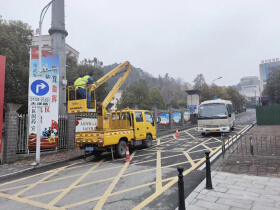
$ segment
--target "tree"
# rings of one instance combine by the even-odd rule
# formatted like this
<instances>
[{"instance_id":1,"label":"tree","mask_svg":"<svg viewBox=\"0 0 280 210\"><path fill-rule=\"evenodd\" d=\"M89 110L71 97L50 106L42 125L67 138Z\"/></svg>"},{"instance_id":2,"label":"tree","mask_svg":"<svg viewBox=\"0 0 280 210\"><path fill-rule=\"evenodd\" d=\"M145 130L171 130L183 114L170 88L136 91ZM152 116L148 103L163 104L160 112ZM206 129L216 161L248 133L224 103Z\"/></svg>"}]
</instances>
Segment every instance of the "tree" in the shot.
<instances>
[{"instance_id":1,"label":"tree","mask_svg":"<svg viewBox=\"0 0 280 210\"><path fill-rule=\"evenodd\" d=\"M21 111L26 113L28 109L27 107L28 99L29 68L29 47L30 49L32 35L33 35L31 27L27 24L20 21L8 21L0 20L0 55L6 56L6 62L5 85L5 103L14 103L23 104Z\"/></svg>"},{"instance_id":2,"label":"tree","mask_svg":"<svg viewBox=\"0 0 280 210\"><path fill-rule=\"evenodd\" d=\"M94 82L101 78L103 75L104 77L103 63L96 58L92 58L94 59L86 59L82 60L78 66L78 74L85 75L89 74L91 71L93 74L93 78ZM108 83L106 82L100 86L96 89L96 98L98 102L102 102L108 94ZM77 76L76 80L78 78Z\"/></svg>"},{"instance_id":3,"label":"tree","mask_svg":"<svg viewBox=\"0 0 280 210\"><path fill-rule=\"evenodd\" d=\"M195 78L193 82L196 83L194 85L194 89L201 90L202 86L202 85L206 83L205 80L204 75L202 74L198 74L196 78Z\"/></svg>"},{"instance_id":4,"label":"tree","mask_svg":"<svg viewBox=\"0 0 280 210\"><path fill-rule=\"evenodd\" d=\"M158 88L154 87L150 89L149 90L149 95L151 103L157 104L157 108L160 109L166 109L166 107L161 91L158 90Z\"/></svg>"},{"instance_id":5,"label":"tree","mask_svg":"<svg viewBox=\"0 0 280 210\"><path fill-rule=\"evenodd\" d=\"M242 95L239 92L239 91L232 87L227 87L226 90L228 95L228 99L232 101L233 107L237 109L241 109L242 107L246 102L246 98Z\"/></svg>"},{"instance_id":6,"label":"tree","mask_svg":"<svg viewBox=\"0 0 280 210\"><path fill-rule=\"evenodd\" d=\"M149 93L149 89L145 80L140 80L139 82L135 82L127 87L122 93L122 94L121 98L117 106L118 109L122 109L127 107L131 107L133 103L134 104L137 104L139 109L148 109L148 111L151 107L151 101Z\"/></svg>"},{"instance_id":7,"label":"tree","mask_svg":"<svg viewBox=\"0 0 280 210\"><path fill-rule=\"evenodd\" d=\"M267 95L269 98L269 100L271 103L280 104L280 82L279 84L280 78L280 71L271 71L271 72L268 76L267 82L263 92L263 95Z\"/></svg>"}]
</instances>

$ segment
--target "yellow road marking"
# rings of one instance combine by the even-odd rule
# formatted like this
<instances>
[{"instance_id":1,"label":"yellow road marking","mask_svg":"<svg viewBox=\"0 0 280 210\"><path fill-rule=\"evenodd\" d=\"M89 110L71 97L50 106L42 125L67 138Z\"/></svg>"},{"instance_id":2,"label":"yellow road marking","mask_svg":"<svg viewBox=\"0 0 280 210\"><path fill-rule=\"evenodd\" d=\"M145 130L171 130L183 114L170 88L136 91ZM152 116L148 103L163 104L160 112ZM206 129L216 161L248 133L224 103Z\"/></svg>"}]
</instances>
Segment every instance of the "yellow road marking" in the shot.
<instances>
[{"instance_id":1,"label":"yellow road marking","mask_svg":"<svg viewBox=\"0 0 280 210\"><path fill-rule=\"evenodd\" d=\"M157 160L156 175L156 191L160 191L162 187L162 181L161 166L161 152L159 151L157 151Z\"/></svg>"},{"instance_id":2,"label":"yellow road marking","mask_svg":"<svg viewBox=\"0 0 280 210\"><path fill-rule=\"evenodd\" d=\"M47 179L51 177L61 171L67 167L72 166L70 165L74 165L77 163L73 163L73 164L56 169L53 173L52 173L46 176L42 179L32 184L28 187L22 190L14 195L12 196L17 197L27 191L33 188Z\"/></svg>"},{"instance_id":3,"label":"yellow road marking","mask_svg":"<svg viewBox=\"0 0 280 210\"><path fill-rule=\"evenodd\" d=\"M195 164L193 160L189 155L187 152L183 152L190 163L192 167L193 166L195 165Z\"/></svg>"},{"instance_id":4,"label":"yellow road marking","mask_svg":"<svg viewBox=\"0 0 280 210\"><path fill-rule=\"evenodd\" d=\"M160 138L158 138L157 141L157 145L160 145Z\"/></svg>"},{"instance_id":5,"label":"yellow road marking","mask_svg":"<svg viewBox=\"0 0 280 210\"><path fill-rule=\"evenodd\" d=\"M156 152L152 152L150 153L139 155L135 155L134 158L141 157L142 156L146 156L152 154L156 154Z\"/></svg>"},{"instance_id":6,"label":"yellow road marking","mask_svg":"<svg viewBox=\"0 0 280 210\"><path fill-rule=\"evenodd\" d=\"M0 196L4 198L10 199L18 202L24 203L38 207L46 209L49 209L49 206L46 204L41 203L34 201L19 197L16 197L2 193L0 193ZM51 209L59 209L55 207L53 208Z\"/></svg>"},{"instance_id":7,"label":"yellow road marking","mask_svg":"<svg viewBox=\"0 0 280 210\"><path fill-rule=\"evenodd\" d=\"M156 182L150 182L152 183L148 183L141 185L139 185L135 187L130 188L115 192L109 195L112 196L113 196L127 192L138 189L152 185L156 184Z\"/></svg>"},{"instance_id":8,"label":"yellow road marking","mask_svg":"<svg viewBox=\"0 0 280 210\"><path fill-rule=\"evenodd\" d=\"M100 210L103 206L109 196L118 182L121 177L124 173L128 166L130 162L126 162L120 171L119 174L118 174L110 185L105 192L102 197L96 205L94 209L95 210ZM132 160L134 156L136 152L136 151L134 151L131 156L131 158Z\"/></svg>"},{"instance_id":9,"label":"yellow road marking","mask_svg":"<svg viewBox=\"0 0 280 210\"><path fill-rule=\"evenodd\" d=\"M33 175L19 179L5 183L1 184L0 187L10 184L24 180L34 177L41 175L46 174L52 173L55 169L45 172Z\"/></svg>"},{"instance_id":10,"label":"yellow road marking","mask_svg":"<svg viewBox=\"0 0 280 210\"><path fill-rule=\"evenodd\" d=\"M49 203L49 205L53 206L55 204L61 199L69 192L79 183L91 172L102 163L105 159L102 159L91 168L79 178L74 182L60 194Z\"/></svg>"},{"instance_id":11,"label":"yellow road marking","mask_svg":"<svg viewBox=\"0 0 280 210\"><path fill-rule=\"evenodd\" d=\"M65 189L59 189L61 190L56 190L44 193L40 194L32 195L33 196L24 197L27 199L38 197L45 196L45 195L49 195L59 192L61 192Z\"/></svg>"},{"instance_id":12,"label":"yellow road marking","mask_svg":"<svg viewBox=\"0 0 280 210\"><path fill-rule=\"evenodd\" d=\"M153 159L149 160L140 162L133 163L130 165L135 165L148 162L156 161L158 159ZM166 159L172 157L183 155L184 154L175 154L177 155L173 155L161 158L162 159ZM161 152L159 150L156 152Z\"/></svg>"},{"instance_id":13,"label":"yellow road marking","mask_svg":"<svg viewBox=\"0 0 280 210\"><path fill-rule=\"evenodd\" d=\"M6 191L10 190L17 189L25 187L27 187L31 184L25 184L27 185L18 186L10 188L1 189L0 192Z\"/></svg>"},{"instance_id":14,"label":"yellow road marking","mask_svg":"<svg viewBox=\"0 0 280 210\"><path fill-rule=\"evenodd\" d=\"M98 200L102 197L100 196L98 197L92 198L90 199L75 203L64 206L62 207L66 209L70 208L84 204Z\"/></svg>"},{"instance_id":15,"label":"yellow road marking","mask_svg":"<svg viewBox=\"0 0 280 210\"><path fill-rule=\"evenodd\" d=\"M203 146L211 152L213 151L211 148L206 145L207 144L202 143L201 146Z\"/></svg>"},{"instance_id":16,"label":"yellow road marking","mask_svg":"<svg viewBox=\"0 0 280 210\"><path fill-rule=\"evenodd\" d=\"M195 140L197 139L192 135L186 131L184 132L187 134Z\"/></svg>"}]
</instances>

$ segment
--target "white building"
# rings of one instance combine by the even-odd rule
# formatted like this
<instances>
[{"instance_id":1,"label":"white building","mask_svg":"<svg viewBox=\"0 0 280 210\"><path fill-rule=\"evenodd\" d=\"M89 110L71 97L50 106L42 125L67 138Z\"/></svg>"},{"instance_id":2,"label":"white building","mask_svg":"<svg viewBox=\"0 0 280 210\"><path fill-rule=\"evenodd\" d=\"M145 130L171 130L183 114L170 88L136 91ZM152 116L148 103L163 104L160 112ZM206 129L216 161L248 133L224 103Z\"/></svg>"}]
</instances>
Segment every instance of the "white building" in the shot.
<instances>
[{"instance_id":1,"label":"white building","mask_svg":"<svg viewBox=\"0 0 280 210\"><path fill-rule=\"evenodd\" d=\"M42 35L42 50L48 51L51 52L51 36L49 35ZM67 44L65 42L65 50L67 55L70 51L73 57L74 56L77 60L78 63L79 57L79 52ZM39 36L33 36L32 41L32 46L39 46Z\"/></svg>"},{"instance_id":2,"label":"white building","mask_svg":"<svg viewBox=\"0 0 280 210\"><path fill-rule=\"evenodd\" d=\"M241 86L240 94L244 95L247 99L247 100L253 102L251 103L255 103L256 100L257 102L260 95L260 84L257 76L248 76L250 77L245 77L241 78L240 82Z\"/></svg>"},{"instance_id":3,"label":"white building","mask_svg":"<svg viewBox=\"0 0 280 210\"><path fill-rule=\"evenodd\" d=\"M122 91L123 90L118 90L116 94L115 93L115 97L111 100L110 104L111 103L114 105L110 108L113 110L116 110L118 108L116 106L118 101L121 99Z\"/></svg>"}]
</instances>

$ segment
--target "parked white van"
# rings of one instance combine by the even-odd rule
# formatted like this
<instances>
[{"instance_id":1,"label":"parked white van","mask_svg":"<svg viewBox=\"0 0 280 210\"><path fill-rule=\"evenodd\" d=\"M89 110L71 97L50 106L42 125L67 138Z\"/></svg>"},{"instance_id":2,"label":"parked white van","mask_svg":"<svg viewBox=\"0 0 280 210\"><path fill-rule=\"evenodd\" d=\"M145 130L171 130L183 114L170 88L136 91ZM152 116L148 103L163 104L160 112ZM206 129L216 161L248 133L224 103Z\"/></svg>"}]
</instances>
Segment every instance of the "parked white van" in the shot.
<instances>
[{"instance_id":1,"label":"parked white van","mask_svg":"<svg viewBox=\"0 0 280 210\"><path fill-rule=\"evenodd\" d=\"M197 117L198 123L198 131L202 133L203 136L205 133L214 132L229 132L231 128L232 130L234 129L235 121L235 113L233 107L232 102L227 100L217 99L218 100L213 100L205 101L200 104Z\"/></svg>"}]
</instances>

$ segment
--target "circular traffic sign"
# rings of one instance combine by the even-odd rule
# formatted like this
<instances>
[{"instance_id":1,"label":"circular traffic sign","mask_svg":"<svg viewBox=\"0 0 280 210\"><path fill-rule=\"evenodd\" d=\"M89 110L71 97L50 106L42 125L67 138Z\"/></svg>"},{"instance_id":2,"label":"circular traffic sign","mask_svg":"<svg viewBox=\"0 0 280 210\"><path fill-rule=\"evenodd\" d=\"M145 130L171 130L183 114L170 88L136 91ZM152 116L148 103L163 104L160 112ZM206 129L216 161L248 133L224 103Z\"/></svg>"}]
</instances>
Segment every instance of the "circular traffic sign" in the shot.
<instances>
[{"instance_id":1,"label":"circular traffic sign","mask_svg":"<svg viewBox=\"0 0 280 210\"><path fill-rule=\"evenodd\" d=\"M49 91L49 86L45 81L41 80L35 80L31 85L31 90L34 94L38 96L42 96L46 95Z\"/></svg>"}]
</instances>

